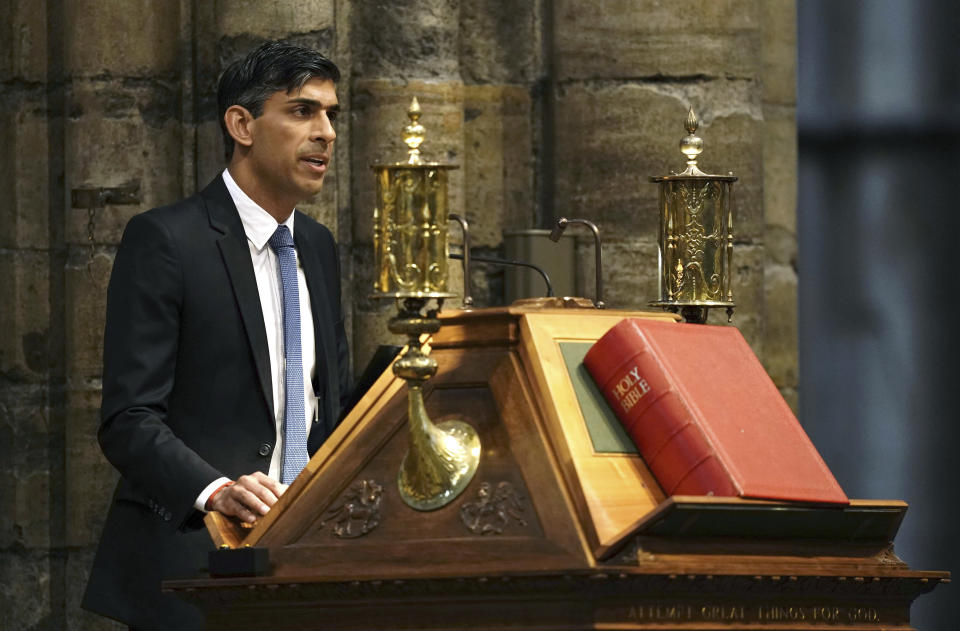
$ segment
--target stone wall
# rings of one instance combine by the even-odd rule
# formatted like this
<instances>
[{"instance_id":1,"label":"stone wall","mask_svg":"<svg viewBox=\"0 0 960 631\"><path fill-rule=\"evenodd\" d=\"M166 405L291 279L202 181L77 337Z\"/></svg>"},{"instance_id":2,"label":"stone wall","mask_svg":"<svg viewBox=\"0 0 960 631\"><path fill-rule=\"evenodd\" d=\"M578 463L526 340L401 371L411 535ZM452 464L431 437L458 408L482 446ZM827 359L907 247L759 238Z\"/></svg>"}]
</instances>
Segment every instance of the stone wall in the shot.
<instances>
[{"instance_id":1,"label":"stone wall","mask_svg":"<svg viewBox=\"0 0 960 631\"><path fill-rule=\"evenodd\" d=\"M695 0L680 4L635 0L613 3L534 0L423 0L412 5L381 0L196 1L104 0L4 0L0 30L0 137L5 147L0 164L0 403L0 611L14 629L108 629L116 626L77 609L115 476L96 445L105 290L116 246L130 215L194 192L223 167L213 88L220 69L265 38L285 38L327 51L344 71L338 94L348 114L339 123L334 163L322 195L303 209L331 227L340 242L355 366L361 369L377 343L393 340L384 327L390 306L369 300L372 201L370 163L403 156L399 133L411 95L419 96L428 132L427 156L461 164L452 181L451 209L469 218L476 254L502 254L504 230L549 226L560 215L591 218L604 234L606 300L611 307L640 308L656 294L655 189L646 178L681 167L677 145L689 105L701 115L705 170L737 174L736 321L792 404L796 399L795 76L795 21L793 0ZM503 271L478 266L471 279L479 306L503 303ZM593 295L592 243L583 242L579 293ZM100 188L133 188L135 203L97 202Z\"/></svg>"}]
</instances>

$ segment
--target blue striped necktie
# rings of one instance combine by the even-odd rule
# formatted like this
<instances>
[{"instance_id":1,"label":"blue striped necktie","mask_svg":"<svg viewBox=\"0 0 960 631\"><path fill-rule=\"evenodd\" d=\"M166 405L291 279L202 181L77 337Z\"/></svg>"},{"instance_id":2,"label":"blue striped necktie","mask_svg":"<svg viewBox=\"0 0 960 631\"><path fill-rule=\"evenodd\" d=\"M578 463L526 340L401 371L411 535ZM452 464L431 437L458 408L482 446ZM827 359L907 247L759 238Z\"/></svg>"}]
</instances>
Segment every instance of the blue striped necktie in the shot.
<instances>
[{"instance_id":1,"label":"blue striped necktie","mask_svg":"<svg viewBox=\"0 0 960 631\"><path fill-rule=\"evenodd\" d=\"M292 236L286 225L279 225L268 243L277 255L279 264L279 273L283 298L284 380L285 398L283 432L283 446L281 472L281 483L290 484L308 462L301 342L300 312L296 257Z\"/></svg>"}]
</instances>

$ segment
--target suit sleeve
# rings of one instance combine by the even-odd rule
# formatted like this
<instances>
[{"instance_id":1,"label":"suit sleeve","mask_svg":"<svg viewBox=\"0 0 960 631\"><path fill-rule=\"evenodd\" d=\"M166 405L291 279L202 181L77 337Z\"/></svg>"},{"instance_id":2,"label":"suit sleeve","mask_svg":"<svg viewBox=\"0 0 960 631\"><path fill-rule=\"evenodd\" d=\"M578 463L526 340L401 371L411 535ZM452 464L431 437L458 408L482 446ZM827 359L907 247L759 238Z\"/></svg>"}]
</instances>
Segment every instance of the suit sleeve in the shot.
<instances>
[{"instance_id":1,"label":"suit sleeve","mask_svg":"<svg viewBox=\"0 0 960 631\"><path fill-rule=\"evenodd\" d=\"M179 439L167 424L168 402L175 380L183 291L183 271L175 244L167 228L150 213L135 216L128 224L116 257L109 285L104 344L103 400L98 438L105 456L118 470L137 495L143 495L148 502L158 502L170 511L172 525L182 524L192 514L194 501L207 484L223 475Z\"/></svg>"}]
</instances>

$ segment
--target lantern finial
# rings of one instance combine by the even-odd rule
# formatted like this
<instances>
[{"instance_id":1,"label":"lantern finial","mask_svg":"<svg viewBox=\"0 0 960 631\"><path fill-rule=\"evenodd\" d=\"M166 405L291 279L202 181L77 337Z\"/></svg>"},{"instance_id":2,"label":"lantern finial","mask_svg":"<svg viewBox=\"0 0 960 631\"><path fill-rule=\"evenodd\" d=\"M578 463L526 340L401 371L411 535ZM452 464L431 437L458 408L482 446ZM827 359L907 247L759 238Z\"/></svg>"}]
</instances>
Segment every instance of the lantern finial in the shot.
<instances>
[{"instance_id":1,"label":"lantern finial","mask_svg":"<svg viewBox=\"0 0 960 631\"><path fill-rule=\"evenodd\" d=\"M415 165L420 165L422 162L420 147L425 138L425 127L418 122L422 112L417 97L414 96L407 111L407 115L411 122L403 128L404 142L408 147L408 164Z\"/></svg>"},{"instance_id":2,"label":"lantern finial","mask_svg":"<svg viewBox=\"0 0 960 631\"><path fill-rule=\"evenodd\" d=\"M697 160L699 155L703 150L703 140L699 136L695 135L699 125L699 120L692 107L690 107L684 124L688 135L683 138L680 142L680 151L687 157L687 168L686 172L691 175L699 175L700 172L697 166Z\"/></svg>"}]
</instances>

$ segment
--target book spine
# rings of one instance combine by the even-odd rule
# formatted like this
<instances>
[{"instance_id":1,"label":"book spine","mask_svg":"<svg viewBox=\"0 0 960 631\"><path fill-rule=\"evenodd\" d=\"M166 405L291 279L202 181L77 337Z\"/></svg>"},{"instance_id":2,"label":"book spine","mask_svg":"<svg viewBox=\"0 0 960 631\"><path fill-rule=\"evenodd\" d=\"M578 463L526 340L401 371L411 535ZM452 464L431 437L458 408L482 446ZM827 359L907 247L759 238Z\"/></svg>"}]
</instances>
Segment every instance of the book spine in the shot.
<instances>
[{"instance_id":1,"label":"book spine","mask_svg":"<svg viewBox=\"0 0 960 631\"><path fill-rule=\"evenodd\" d=\"M734 496L739 495L737 487L720 461L684 400L654 353L649 348L641 333L632 327L618 325L591 349L584 362L620 421L637 446L645 462L666 494Z\"/></svg>"}]
</instances>

